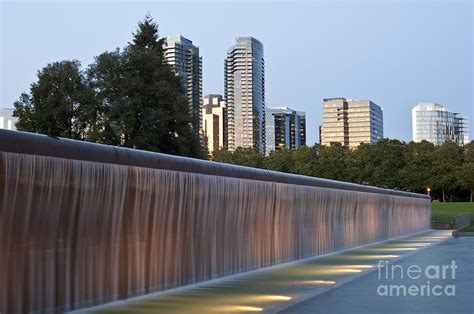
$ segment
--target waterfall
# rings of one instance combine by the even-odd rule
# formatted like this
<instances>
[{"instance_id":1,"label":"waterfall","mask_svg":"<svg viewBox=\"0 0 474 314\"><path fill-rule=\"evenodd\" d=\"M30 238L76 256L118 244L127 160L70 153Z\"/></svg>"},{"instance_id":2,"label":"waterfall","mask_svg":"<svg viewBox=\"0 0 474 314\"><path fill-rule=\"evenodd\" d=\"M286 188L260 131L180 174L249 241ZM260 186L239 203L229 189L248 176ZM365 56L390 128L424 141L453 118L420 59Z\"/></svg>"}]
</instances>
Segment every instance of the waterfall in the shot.
<instances>
[{"instance_id":1,"label":"waterfall","mask_svg":"<svg viewBox=\"0 0 474 314\"><path fill-rule=\"evenodd\" d=\"M251 179L237 173L242 167L232 167L234 176L207 174L202 167L193 171L181 171L113 162L105 162L68 158L55 150L36 156L20 143L0 146L0 313L41 312L62 312L175 287L369 243L429 229L431 211L429 199L416 194L376 189L368 191L365 187L340 183L340 189L333 180L331 188L326 181L315 181L314 185L290 183L271 180ZM20 135L33 141L49 141L46 137ZM210 167L221 167L217 163L199 162ZM11 133L0 133L0 139L9 138Z\"/></svg>"}]
</instances>

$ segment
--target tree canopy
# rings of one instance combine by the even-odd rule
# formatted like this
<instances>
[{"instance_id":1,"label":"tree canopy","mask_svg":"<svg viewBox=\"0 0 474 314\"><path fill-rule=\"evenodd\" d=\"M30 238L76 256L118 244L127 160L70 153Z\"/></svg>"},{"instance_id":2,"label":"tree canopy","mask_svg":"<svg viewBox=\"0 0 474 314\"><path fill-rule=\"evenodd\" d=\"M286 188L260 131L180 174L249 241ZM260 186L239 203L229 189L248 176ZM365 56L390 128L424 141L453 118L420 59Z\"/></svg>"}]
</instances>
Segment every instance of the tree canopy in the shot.
<instances>
[{"instance_id":1,"label":"tree canopy","mask_svg":"<svg viewBox=\"0 0 474 314\"><path fill-rule=\"evenodd\" d=\"M64 136L75 139L84 140L88 139L87 135L90 129L93 128L96 118L97 103L93 91L90 87L78 61L75 60L71 61L64 61L51 63L37 73L38 81L32 84L31 83L30 94L23 93L18 101L14 103L15 110L14 115L19 118L16 127L20 130L49 134L60 133Z\"/></svg>"},{"instance_id":2,"label":"tree canopy","mask_svg":"<svg viewBox=\"0 0 474 314\"><path fill-rule=\"evenodd\" d=\"M442 200L462 199L473 198L474 190L474 141L464 147L460 147L449 141L437 147L427 141L406 143L398 140L383 139L375 144L362 144L353 150L338 144L327 146L315 145L311 147L303 147L297 150L288 150L274 151L268 156L264 156L252 149L237 149L234 153L223 150L216 151L211 158L216 161L317 177L422 193L426 193L430 187L432 197Z\"/></svg>"}]
</instances>

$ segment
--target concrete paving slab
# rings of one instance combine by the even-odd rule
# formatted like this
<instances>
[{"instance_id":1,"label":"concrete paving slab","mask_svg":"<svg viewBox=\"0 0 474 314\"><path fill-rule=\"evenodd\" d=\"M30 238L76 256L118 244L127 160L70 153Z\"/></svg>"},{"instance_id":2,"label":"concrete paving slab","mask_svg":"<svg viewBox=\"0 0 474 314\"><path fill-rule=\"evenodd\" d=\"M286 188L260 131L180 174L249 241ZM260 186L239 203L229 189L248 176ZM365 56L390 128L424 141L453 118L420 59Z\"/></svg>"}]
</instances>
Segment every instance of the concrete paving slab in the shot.
<instances>
[{"instance_id":1,"label":"concrete paving slab","mask_svg":"<svg viewBox=\"0 0 474 314\"><path fill-rule=\"evenodd\" d=\"M285 314L296 313L447 313L474 313L474 238L452 238L428 249L395 262L390 266L397 265L395 269L391 267L381 267L380 274L378 270L333 290L326 292L280 312ZM408 290L404 295L402 288L411 286L419 287L425 286L423 296L419 288L417 295L410 295ZM416 270L417 265L423 270L418 279L411 279L418 277L415 271L409 277L405 271L403 279L400 272L409 268ZM452 276L451 267L445 267L446 271L443 277L443 265L452 266L454 260L455 276ZM390 294L390 286L395 287ZM412 294L417 290L413 287ZM440 272L437 277L437 268ZM434 290L435 285L440 287Z\"/></svg>"}]
</instances>

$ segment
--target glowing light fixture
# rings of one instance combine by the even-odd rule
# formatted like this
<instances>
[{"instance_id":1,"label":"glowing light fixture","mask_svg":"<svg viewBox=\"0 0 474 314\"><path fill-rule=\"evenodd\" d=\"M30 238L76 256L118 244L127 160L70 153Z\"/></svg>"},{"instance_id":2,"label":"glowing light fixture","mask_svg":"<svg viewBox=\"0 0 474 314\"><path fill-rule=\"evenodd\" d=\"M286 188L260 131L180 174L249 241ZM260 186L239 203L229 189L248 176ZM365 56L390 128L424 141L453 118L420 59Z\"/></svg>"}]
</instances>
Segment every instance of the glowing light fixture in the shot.
<instances>
[{"instance_id":1,"label":"glowing light fixture","mask_svg":"<svg viewBox=\"0 0 474 314\"><path fill-rule=\"evenodd\" d=\"M257 301L288 301L292 299L293 298L289 296L277 295L261 295L257 296L251 297L252 300Z\"/></svg>"},{"instance_id":2,"label":"glowing light fixture","mask_svg":"<svg viewBox=\"0 0 474 314\"><path fill-rule=\"evenodd\" d=\"M396 248L382 248L374 249L374 251L413 251L417 250L417 248L411 247L400 247Z\"/></svg>"},{"instance_id":3,"label":"glowing light fixture","mask_svg":"<svg viewBox=\"0 0 474 314\"><path fill-rule=\"evenodd\" d=\"M219 312L259 312L263 311L263 308L259 307L249 306L238 306L235 305L231 306L219 306L213 309L216 311Z\"/></svg>"},{"instance_id":4,"label":"glowing light fixture","mask_svg":"<svg viewBox=\"0 0 474 314\"><path fill-rule=\"evenodd\" d=\"M358 255L350 256L350 258L359 259L384 259L395 258L399 257L399 255L385 254L375 255L369 254L371 255Z\"/></svg>"},{"instance_id":5,"label":"glowing light fixture","mask_svg":"<svg viewBox=\"0 0 474 314\"><path fill-rule=\"evenodd\" d=\"M304 273L310 275L310 274L315 275L335 275L347 273L359 273L363 271L363 269L368 269L374 267L371 265L363 265L359 264L351 265L346 264L344 265L332 265L322 266L322 265Z\"/></svg>"},{"instance_id":6,"label":"glowing light fixture","mask_svg":"<svg viewBox=\"0 0 474 314\"><path fill-rule=\"evenodd\" d=\"M434 239L424 238L421 238L417 239L408 239L403 241L406 242L413 242L426 241L440 241L440 239ZM431 242L429 243L432 244ZM410 244L411 246L411 243Z\"/></svg>"},{"instance_id":7,"label":"glowing light fixture","mask_svg":"<svg viewBox=\"0 0 474 314\"><path fill-rule=\"evenodd\" d=\"M322 285L333 285L337 282L330 280L308 280L303 283L309 284Z\"/></svg>"},{"instance_id":8,"label":"glowing light fixture","mask_svg":"<svg viewBox=\"0 0 474 314\"><path fill-rule=\"evenodd\" d=\"M373 265L351 265L348 267L355 268L373 268Z\"/></svg>"},{"instance_id":9,"label":"glowing light fixture","mask_svg":"<svg viewBox=\"0 0 474 314\"><path fill-rule=\"evenodd\" d=\"M431 243L406 243L404 244L399 244L396 246L402 246L409 245L415 247L422 247L431 245Z\"/></svg>"},{"instance_id":10,"label":"glowing light fixture","mask_svg":"<svg viewBox=\"0 0 474 314\"><path fill-rule=\"evenodd\" d=\"M357 273L361 272L363 271L359 269L349 268L342 268L337 270L339 272Z\"/></svg>"}]
</instances>

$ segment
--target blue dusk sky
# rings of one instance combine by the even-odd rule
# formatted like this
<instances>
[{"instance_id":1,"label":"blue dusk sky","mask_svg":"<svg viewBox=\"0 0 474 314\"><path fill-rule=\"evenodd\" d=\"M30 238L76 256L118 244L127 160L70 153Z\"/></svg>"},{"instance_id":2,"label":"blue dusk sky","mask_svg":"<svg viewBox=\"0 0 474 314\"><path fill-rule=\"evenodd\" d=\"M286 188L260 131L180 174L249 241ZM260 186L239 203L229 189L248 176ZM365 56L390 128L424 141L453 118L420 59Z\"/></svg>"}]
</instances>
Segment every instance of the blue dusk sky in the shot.
<instances>
[{"instance_id":1,"label":"blue dusk sky","mask_svg":"<svg viewBox=\"0 0 474 314\"><path fill-rule=\"evenodd\" d=\"M307 112L307 131L308 145L318 141L318 127L322 121L322 99L326 97L341 97L372 100L384 109L384 136L409 141L411 137L411 109L417 102L437 102L468 117L471 123L470 136L474 139L473 110L473 1L407 1L328 1L199 2L159 2L87 1L77 2L1 1L1 56L0 107L11 107L22 91L29 91L29 85L36 80L36 72L48 63L66 59L78 59L85 68L102 52L125 46L131 39L137 24L149 11L160 26L160 36L180 34L190 39L199 47L203 60L203 94L224 92L223 64L227 49L232 46L237 36L253 36L264 44L267 106L286 106Z\"/></svg>"}]
</instances>

